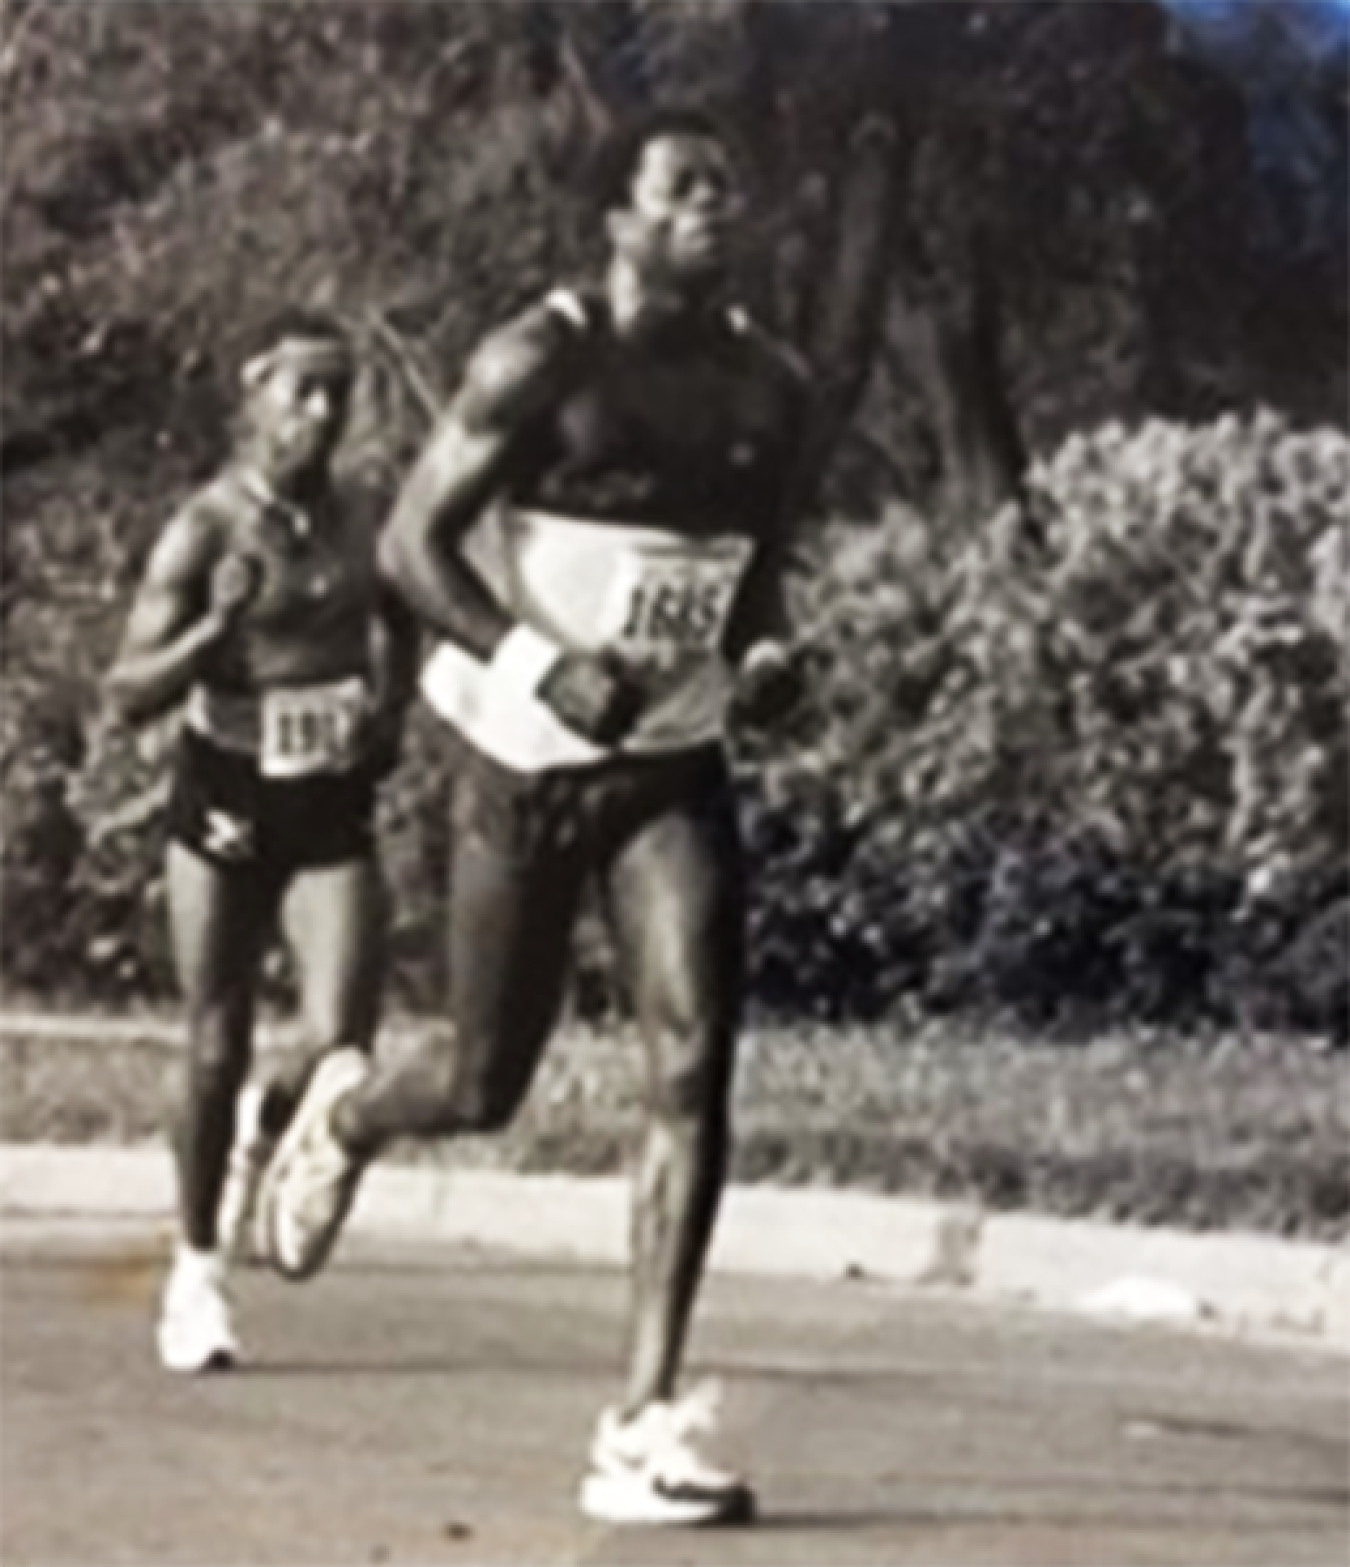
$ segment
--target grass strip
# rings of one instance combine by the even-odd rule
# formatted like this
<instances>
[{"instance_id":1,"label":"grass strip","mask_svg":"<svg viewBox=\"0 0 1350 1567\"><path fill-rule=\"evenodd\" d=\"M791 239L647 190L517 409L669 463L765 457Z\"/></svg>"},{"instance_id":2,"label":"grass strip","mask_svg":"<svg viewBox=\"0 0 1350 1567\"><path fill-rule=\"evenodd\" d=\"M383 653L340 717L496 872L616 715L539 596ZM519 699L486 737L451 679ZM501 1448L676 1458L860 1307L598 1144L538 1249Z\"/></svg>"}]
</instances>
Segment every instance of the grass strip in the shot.
<instances>
[{"instance_id":1,"label":"grass strip","mask_svg":"<svg viewBox=\"0 0 1350 1567\"><path fill-rule=\"evenodd\" d=\"M1328 1241L1350 1234L1350 1081L1341 1059L1317 1053L1305 1040L1275 1036L1192 1038L1135 1031L1072 1043L1018 1037L973 1026L928 1024L914 1029L756 1028L745 1039L736 1088L735 1179L918 1194L1012 1210L1209 1230L1242 1229ZM9 1142L134 1143L161 1136L183 1056L180 1026L167 1019L0 1019L0 1137ZM515 1124L502 1135L398 1148L393 1156L409 1162L590 1174L625 1170L641 1128L641 1046L632 1030L571 1027L557 1039ZM424 1024L394 1024L380 1050L405 1050ZM263 1031L261 1060L288 1048L285 1031Z\"/></svg>"}]
</instances>

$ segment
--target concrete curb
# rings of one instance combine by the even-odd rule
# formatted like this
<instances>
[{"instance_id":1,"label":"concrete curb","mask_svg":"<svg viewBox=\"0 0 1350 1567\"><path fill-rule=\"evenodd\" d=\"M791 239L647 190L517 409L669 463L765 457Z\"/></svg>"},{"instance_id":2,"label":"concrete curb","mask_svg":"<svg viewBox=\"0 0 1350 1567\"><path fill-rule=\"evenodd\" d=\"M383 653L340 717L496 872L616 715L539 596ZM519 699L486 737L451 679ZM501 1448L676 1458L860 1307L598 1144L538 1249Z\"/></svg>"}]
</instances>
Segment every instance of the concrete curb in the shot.
<instances>
[{"instance_id":1,"label":"concrete curb","mask_svg":"<svg viewBox=\"0 0 1350 1567\"><path fill-rule=\"evenodd\" d=\"M722 1272L829 1279L860 1278L886 1284L949 1289L1056 1310L1092 1311L1134 1322L1281 1337L1350 1354L1350 1251L1250 1234L1203 1234L1058 1220L1029 1215L990 1215L956 1205L831 1190L732 1187L722 1211L711 1265ZM468 1169L382 1166L368 1176L352 1221L354 1231L616 1265L626 1258L629 1191L625 1180L521 1175ZM18 1218L125 1218L170 1222L173 1198L170 1159L160 1147L0 1145L0 1216Z\"/></svg>"}]
</instances>

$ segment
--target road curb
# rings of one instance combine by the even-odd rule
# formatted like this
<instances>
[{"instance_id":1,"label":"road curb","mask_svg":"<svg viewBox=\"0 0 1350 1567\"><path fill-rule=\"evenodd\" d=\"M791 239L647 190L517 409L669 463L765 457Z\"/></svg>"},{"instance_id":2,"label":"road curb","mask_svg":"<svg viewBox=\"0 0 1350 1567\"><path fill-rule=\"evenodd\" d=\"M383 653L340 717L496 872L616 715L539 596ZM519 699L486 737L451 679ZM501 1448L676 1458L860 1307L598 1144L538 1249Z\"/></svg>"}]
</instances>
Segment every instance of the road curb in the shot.
<instances>
[{"instance_id":1,"label":"road curb","mask_svg":"<svg viewBox=\"0 0 1350 1567\"><path fill-rule=\"evenodd\" d=\"M1269 1334L1350 1354L1350 1252L1339 1247L1247 1234L1201 1234L1010 1214L990 1214L952 1204L853 1192L735 1186L726 1194L711 1265L717 1271L940 1288L1054 1309L1130 1315L1130 1307L1099 1302L1140 1300L1134 1319L1242 1334ZM366 1234L428 1239L530 1255L618 1265L626 1258L629 1191L626 1181L449 1168L382 1166L370 1172L351 1225ZM4 1145L0 1147L0 1218L131 1218L169 1223L173 1210L169 1156L159 1147ZM1141 1303L1161 1299L1171 1308L1163 1313Z\"/></svg>"}]
</instances>

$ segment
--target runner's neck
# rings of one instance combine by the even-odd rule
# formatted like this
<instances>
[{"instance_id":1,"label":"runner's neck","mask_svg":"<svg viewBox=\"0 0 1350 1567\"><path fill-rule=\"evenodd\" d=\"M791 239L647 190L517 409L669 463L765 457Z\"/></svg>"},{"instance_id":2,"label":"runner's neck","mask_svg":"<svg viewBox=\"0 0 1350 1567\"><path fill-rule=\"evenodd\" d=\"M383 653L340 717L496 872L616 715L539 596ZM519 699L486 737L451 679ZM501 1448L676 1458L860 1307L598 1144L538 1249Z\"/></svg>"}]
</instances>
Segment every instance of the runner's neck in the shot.
<instances>
[{"instance_id":1,"label":"runner's neck","mask_svg":"<svg viewBox=\"0 0 1350 1567\"><path fill-rule=\"evenodd\" d=\"M305 503L295 496L283 494L259 467L249 462L242 462L237 466L238 481L249 497L266 509L283 516L295 540L310 543L319 530L318 521L322 514L322 501L327 489L321 481L307 486L312 492Z\"/></svg>"},{"instance_id":2,"label":"runner's neck","mask_svg":"<svg viewBox=\"0 0 1350 1567\"><path fill-rule=\"evenodd\" d=\"M624 257L616 255L610 267L606 289L610 318L616 333L622 337L640 338L666 334L677 328L686 332L705 328L725 315L721 283L704 288L681 287L656 280L638 270Z\"/></svg>"}]
</instances>

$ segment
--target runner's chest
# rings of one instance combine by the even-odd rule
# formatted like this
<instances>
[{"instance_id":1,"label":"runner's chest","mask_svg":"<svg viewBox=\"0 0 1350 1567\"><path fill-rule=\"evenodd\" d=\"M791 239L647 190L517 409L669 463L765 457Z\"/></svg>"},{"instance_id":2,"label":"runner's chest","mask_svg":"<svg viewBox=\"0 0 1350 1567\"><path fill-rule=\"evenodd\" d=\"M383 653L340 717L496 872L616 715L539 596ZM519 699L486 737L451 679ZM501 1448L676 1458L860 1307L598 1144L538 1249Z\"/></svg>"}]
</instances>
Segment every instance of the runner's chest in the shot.
<instances>
[{"instance_id":1,"label":"runner's chest","mask_svg":"<svg viewBox=\"0 0 1350 1567\"><path fill-rule=\"evenodd\" d=\"M562 403L549 430L537 475L521 500L583 515L671 522L694 529L752 528L775 513L787 454L788 410L778 390L725 363L655 366L617 361L604 364Z\"/></svg>"},{"instance_id":2,"label":"runner's chest","mask_svg":"<svg viewBox=\"0 0 1350 1567\"><path fill-rule=\"evenodd\" d=\"M265 536L254 541L250 550L261 566L262 580L258 594L248 613L246 624L255 632L276 635L312 635L325 628L367 615L373 590L373 563L345 547L342 541L325 538L279 539Z\"/></svg>"}]
</instances>

